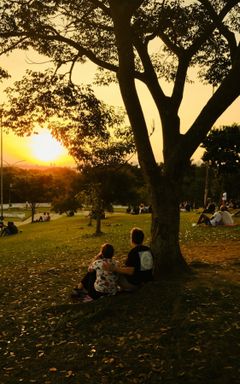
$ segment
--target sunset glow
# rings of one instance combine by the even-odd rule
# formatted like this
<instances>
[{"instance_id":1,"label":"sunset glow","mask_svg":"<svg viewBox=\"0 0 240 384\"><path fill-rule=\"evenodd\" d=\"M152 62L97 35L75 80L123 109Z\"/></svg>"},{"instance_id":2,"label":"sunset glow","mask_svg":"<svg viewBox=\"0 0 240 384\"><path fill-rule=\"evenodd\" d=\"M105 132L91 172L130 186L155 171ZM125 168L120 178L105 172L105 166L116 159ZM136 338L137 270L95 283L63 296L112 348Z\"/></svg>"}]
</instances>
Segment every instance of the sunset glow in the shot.
<instances>
[{"instance_id":1,"label":"sunset glow","mask_svg":"<svg viewBox=\"0 0 240 384\"><path fill-rule=\"evenodd\" d=\"M29 146L30 146L31 156L37 160L47 163L48 162L52 162L56 161L63 156L67 156L67 150L54 138L52 136L49 131L45 130L41 130L38 134L33 135L30 139Z\"/></svg>"}]
</instances>

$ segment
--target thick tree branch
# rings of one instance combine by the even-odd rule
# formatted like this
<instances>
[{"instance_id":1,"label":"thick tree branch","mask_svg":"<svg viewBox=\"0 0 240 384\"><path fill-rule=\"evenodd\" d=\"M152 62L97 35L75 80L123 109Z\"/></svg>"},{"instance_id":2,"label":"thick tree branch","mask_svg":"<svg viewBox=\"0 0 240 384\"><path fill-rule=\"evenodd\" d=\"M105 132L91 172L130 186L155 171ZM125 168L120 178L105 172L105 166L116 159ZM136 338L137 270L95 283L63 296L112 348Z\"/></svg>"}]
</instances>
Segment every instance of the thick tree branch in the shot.
<instances>
[{"instance_id":1,"label":"thick tree branch","mask_svg":"<svg viewBox=\"0 0 240 384\"><path fill-rule=\"evenodd\" d=\"M202 45L209 38L216 27L223 33L226 38L228 37L231 55L233 60L237 46L236 41L234 36L222 22L227 13L240 1L236 0L232 0L228 1L221 11L218 16L207 0L199 0L206 8L209 12L212 17L213 22L195 41L188 49L184 50L179 50L173 44L172 51L179 57L179 63L173 90L172 99L175 106L178 109L182 100L185 83L188 69L191 58L195 55ZM163 33L162 39L164 38L163 42L171 49L171 44Z\"/></svg>"},{"instance_id":2,"label":"thick tree branch","mask_svg":"<svg viewBox=\"0 0 240 384\"><path fill-rule=\"evenodd\" d=\"M164 33L164 32L159 29L158 31L158 35L166 46L172 52L178 57L182 56L183 52L184 52L183 48L178 47L178 46L171 41Z\"/></svg>"},{"instance_id":3,"label":"thick tree branch","mask_svg":"<svg viewBox=\"0 0 240 384\"><path fill-rule=\"evenodd\" d=\"M38 38L44 38L47 40L51 41L51 40L65 43L69 46L71 46L77 50L79 54L79 57L84 56L85 56L95 64L112 72L117 73L118 71L118 66L115 65L102 60L102 59L98 58L92 51L83 47L77 42L75 42L72 40L59 34L54 36L49 35L49 36L38 34L35 36ZM136 79L143 81L143 74L140 73L135 71L135 75Z\"/></svg>"},{"instance_id":4,"label":"thick tree branch","mask_svg":"<svg viewBox=\"0 0 240 384\"><path fill-rule=\"evenodd\" d=\"M110 9L113 9L113 7L118 6L119 10L119 12L123 15L129 20L130 20L136 10L143 4L145 0L121 0L121 3L119 7L119 0L109 0L110 5Z\"/></svg>"},{"instance_id":5,"label":"thick tree branch","mask_svg":"<svg viewBox=\"0 0 240 384\"><path fill-rule=\"evenodd\" d=\"M189 65L189 61L190 61L187 55L183 55L183 57L179 59L179 62L176 74L176 76L171 99L174 105L177 112L179 108L183 97L183 96L187 73Z\"/></svg>"},{"instance_id":6,"label":"thick tree branch","mask_svg":"<svg viewBox=\"0 0 240 384\"><path fill-rule=\"evenodd\" d=\"M10 52L15 49L25 41L27 40L27 37L23 37L23 38L12 44L11 45L10 47L6 48L1 51L0 52L0 56Z\"/></svg>"},{"instance_id":7,"label":"thick tree branch","mask_svg":"<svg viewBox=\"0 0 240 384\"><path fill-rule=\"evenodd\" d=\"M119 58L118 80L122 96L128 115L133 131L140 164L146 177L149 178L152 171L157 166L150 142L147 128L143 112L135 84L135 68L133 46L131 25L128 17L129 13L129 9L126 9L126 2L124 2L124 6L118 1L110 1L111 10L114 23L114 27Z\"/></svg>"},{"instance_id":8,"label":"thick tree branch","mask_svg":"<svg viewBox=\"0 0 240 384\"><path fill-rule=\"evenodd\" d=\"M217 27L216 23L212 22L205 30L201 35L197 37L195 41L187 50L189 57L193 57L203 44L205 43L212 33ZM229 12L239 1L237 0L229 0L220 12L218 18L218 23L220 23ZM199 0L200 3L204 2L204 0Z\"/></svg>"},{"instance_id":9,"label":"thick tree branch","mask_svg":"<svg viewBox=\"0 0 240 384\"><path fill-rule=\"evenodd\" d=\"M240 43L235 54L236 58L232 69L223 81L217 90L205 106L187 133L183 136L181 145L178 149L176 157L182 155L186 158L190 158L211 129L215 122L221 115L240 95Z\"/></svg>"},{"instance_id":10,"label":"thick tree branch","mask_svg":"<svg viewBox=\"0 0 240 384\"><path fill-rule=\"evenodd\" d=\"M233 62L237 46L237 42L234 33L230 31L226 25L224 24L223 19L229 10L238 3L239 3L239 1L233 0L234 1L229 1L225 7L223 9L218 16L211 4L208 0L200 0L200 1L205 7L208 10L209 14L213 21L215 26L219 29L220 33L225 37L228 42L231 56ZM230 9L229 8L230 5Z\"/></svg>"},{"instance_id":11,"label":"thick tree branch","mask_svg":"<svg viewBox=\"0 0 240 384\"><path fill-rule=\"evenodd\" d=\"M161 108L165 102L166 101L166 97L162 89L159 84L158 79L150 58L147 50L147 46L142 43L140 39L139 40L136 36L134 37L133 38L133 42L141 60L142 64L144 68L144 77L143 82L148 86L152 93L152 95L156 104L158 108Z\"/></svg>"}]
</instances>

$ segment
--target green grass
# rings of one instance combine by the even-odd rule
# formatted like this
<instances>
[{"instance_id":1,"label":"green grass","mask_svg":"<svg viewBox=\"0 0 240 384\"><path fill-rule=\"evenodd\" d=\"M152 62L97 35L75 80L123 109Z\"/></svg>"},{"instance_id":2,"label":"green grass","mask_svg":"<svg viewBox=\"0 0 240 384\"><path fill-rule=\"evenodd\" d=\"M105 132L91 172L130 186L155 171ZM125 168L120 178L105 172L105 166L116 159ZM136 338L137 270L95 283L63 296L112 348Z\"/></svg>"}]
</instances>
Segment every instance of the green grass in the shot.
<instances>
[{"instance_id":1,"label":"green grass","mask_svg":"<svg viewBox=\"0 0 240 384\"><path fill-rule=\"evenodd\" d=\"M114 244L117 258L123 261L129 248L129 231L134 226L140 226L146 232L146 243L150 238L150 215L128 215L121 212L109 215L102 223L103 236L99 237L93 236L94 227L87 227L88 220L85 216L64 217L45 223L38 223L21 226L22 234L10 237L0 238L1 255L0 264L0 384L26 383L51 384L69 383L74 384L101 383L105 384L138 383L144 384L165 383L178 384L212 383L216 384L237 383L239 379L240 328L239 317L240 311L239 288L239 259L234 257L224 247L227 243L240 250L240 227L224 228L191 227L198 217L196 213L182 213L180 240L187 259L192 265L195 273L191 276L174 281L164 281L151 283L137 293L121 295L86 304L72 303L69 298L70 291L86 270L89 261L98 251L101 244L106 241ZM222 249L222 263L210 256L210 250Z\"/></svg>"}]
</instances>

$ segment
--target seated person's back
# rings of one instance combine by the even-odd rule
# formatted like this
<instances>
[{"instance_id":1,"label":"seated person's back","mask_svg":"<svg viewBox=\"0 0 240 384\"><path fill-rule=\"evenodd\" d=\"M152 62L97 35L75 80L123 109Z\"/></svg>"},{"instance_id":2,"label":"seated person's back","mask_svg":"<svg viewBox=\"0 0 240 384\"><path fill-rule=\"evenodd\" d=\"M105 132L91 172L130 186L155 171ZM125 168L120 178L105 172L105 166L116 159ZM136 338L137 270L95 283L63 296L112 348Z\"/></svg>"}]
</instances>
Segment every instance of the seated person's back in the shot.
<instances>
[{"instance_id":1,"label":"seated person's back","mask_svg":"<svg viewBox=\"0 0 240 384\"><path fill-rule=\"evenodd\" d=\"M129 252L128 257L125 263L126 266L131 266L135 268L133 275L127 276L127 280L131 283L137 285L138 285L145 282L151 281L152 279L153 258L150 250L149 247L141 244L140 244L138 245L137 245Z\"/></svg>"},{"instance_id":2,"label":"seated person's back","mask_svg":"<svg viewBox=\"0 0 240 384\"><path fill-rule=\"evenodd\" d=\"M13 235L18 233L18 229L14 223L15 222L8 222L7 226L5 227L3 231L3 235Z\"/></svg>"},{"instance_id":3,"label":"seated person's back","mask_svg":"<svg viewBox=\"0 0 240 384\"><path fill-rule=\"evenodd\" d=\"M234 223L233 219L231 215L227 210L224 210L221 212L223 225L234 225Z\"/></svg>"},{"instance_id":4,"label":"seated person's back","mask_svg":"<svg viewBox=\"0 0 240 384\"><path fill-rule=\"evenodd\" d=\"M214 213L210 220L210 224L213 226L222 225L222 215L220 211L218 211Z\"/></svg>"},{"instance_id":5,"label":"seated person's back","mask_svg":"<svg viewBox=\"0 0 240 384\"><path fill-rule=\"evenodd\" d=\"M220 210L216 212L210 220L211 225L215 226L218 225L233 225L234 223L233 219L231 215L228 211L226 207L223 204L220 208Z\"/></svg>"},{"instance_id":6,"label":"seated person's back","mask_svg":"<svg viewBox=\"0 0 240 384\"><path fill-rule=\"evenodd\" d=\"M203 213L205 213L214 214L216 207L214 203L212 202L210 202L204 210Z\"/></svg>"}]
</instances>

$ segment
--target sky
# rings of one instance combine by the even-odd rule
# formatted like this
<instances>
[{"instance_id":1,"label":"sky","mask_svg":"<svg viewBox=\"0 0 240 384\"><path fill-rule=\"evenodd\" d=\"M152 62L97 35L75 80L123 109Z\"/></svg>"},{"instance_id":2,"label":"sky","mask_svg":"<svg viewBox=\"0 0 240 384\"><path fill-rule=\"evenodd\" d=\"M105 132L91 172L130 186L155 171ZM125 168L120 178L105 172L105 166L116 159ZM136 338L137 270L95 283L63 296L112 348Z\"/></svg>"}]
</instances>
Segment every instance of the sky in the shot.
<instances>
[{"instance_id":1,"label":"sky","mask_svg":"<svg viewBox=\"0 0 240 384\"><path fill-rule=\"evenodd\" d=\"M8 134L3 133L3 157L4 165L14 165L24 167L29 166L75 166L74 159L68 155L66 149L61 146L56 140L52 139L48 132L40 127L39 134L33 137L23 138L16 136L12 133ZM5 101L3 90L17 80L21 79L27 69L38 71L44 70L48 65L43 58L32 52L22 52L18 51L6 57L0 57L0 67L7 69L11 76L11 80L4 80L0 85L0 104ZM180 109L181 131L183 134L188 129L206 102L211 97L212 89L210 86L205 86L196 81L186 85L184 96L184 100ZM162 149L161 126L157 111L146 88L138 82L137 86L140 94L142 105L149 131L151 131L154 124L155 130L151 140L156 159L159 163L162 159ZM96 96L108 104L118 106L123 105L120 93L117 84L105 87L94 87ZM223 113L214 126L219 127L223 125L230 125L234 123L240 124L240 97ZM88 84L92 83L95 70L96 67L91 63L78 66L75 76L76 80L80 83L84 82ZM200 161L203 151L199 148L195 153L193 157L194 162L198 163ZM164 91L169 94L171 90L169 84L164 84ZM194 72L191 77L194 78Z\"/></svg>"}]
</instances>

